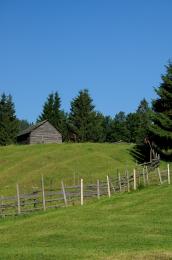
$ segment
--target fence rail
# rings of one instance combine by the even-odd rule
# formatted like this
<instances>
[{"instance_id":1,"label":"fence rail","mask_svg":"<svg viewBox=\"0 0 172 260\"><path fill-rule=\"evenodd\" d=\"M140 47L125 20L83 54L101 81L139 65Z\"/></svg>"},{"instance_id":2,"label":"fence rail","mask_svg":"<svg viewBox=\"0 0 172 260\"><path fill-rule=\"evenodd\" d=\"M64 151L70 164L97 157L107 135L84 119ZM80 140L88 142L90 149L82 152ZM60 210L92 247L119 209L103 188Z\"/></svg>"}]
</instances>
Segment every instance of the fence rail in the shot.
<instances>
[{"instance_id":1,"label":"fence rail","mask_svg":"<svg viewBox=\"0 0 172 260\"><path fill-rule=\"evenodd\" d=\"M142 167L147 167L147 168L149 172L155 170L158 166L159 168L160 162L159 156L158 158L154 159L153 158L150 162L146 162L142 164L139 165Z\"/></svg>"},{"instance_id":2,"label":"fence rail","mask_svg":"<svg viewBox=\"0 0 172 260\"><path fill-rule=\"evenodd\" d=\"M31 193L24 194L20 193L20 185L16 184L16 196L0 196L0 217L10 216L15 215L28 214L32 212L44 210L44 211L50 208L54 208L65 207L77 204L83 205L86 201L92 198L100 199L102 195L103 196L111 197L111 195L116 193L123 192L129 192L132 190L136 190L140 185L144 186L157 183L160 185L164 183L170 184L170 169L168 164L166 170L160 170L160 167L156 168L154 172L150 172L147 165L142 168L136 170L134 169L132 173L127 171L122 175L118 172L118 176L107 176L106 180L99 180L95 183L85 183L83 179L81 179L80 185L65 186L65 184L62 180L61 186L56 189L49 189L44 186L44 179L42 175L41 180L41 189L36 190Z\"/></svg>"}]
</instances>

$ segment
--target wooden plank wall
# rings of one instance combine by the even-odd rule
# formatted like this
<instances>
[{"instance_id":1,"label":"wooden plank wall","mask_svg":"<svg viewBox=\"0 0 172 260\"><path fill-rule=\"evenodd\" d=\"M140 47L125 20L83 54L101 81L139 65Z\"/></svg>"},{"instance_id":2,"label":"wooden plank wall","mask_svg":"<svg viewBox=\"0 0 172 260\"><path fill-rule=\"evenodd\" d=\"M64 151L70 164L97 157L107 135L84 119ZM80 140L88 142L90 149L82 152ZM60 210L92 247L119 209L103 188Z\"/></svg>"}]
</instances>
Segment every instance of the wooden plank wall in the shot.
<instances>
[{"instance_id":1,"label":"wooden plank wall","mask_svg":"<svg viewBox=\"0 0 172 260\"><path fill-rule=\"evenodd\" d=\"M30 137L30 144L50 143L62 143L62 135L48 122L46 122L31 132Z\"/></svg>"}]
</instances>

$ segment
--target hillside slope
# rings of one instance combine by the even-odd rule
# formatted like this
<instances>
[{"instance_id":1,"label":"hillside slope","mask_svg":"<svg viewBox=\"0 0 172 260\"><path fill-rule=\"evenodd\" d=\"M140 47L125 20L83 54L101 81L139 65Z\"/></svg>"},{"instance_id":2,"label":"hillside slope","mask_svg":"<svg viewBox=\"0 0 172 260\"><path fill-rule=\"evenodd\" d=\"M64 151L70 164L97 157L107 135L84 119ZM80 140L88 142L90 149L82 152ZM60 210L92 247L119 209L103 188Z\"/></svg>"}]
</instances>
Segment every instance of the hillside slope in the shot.
<instances>
[{"instance_id":1,"label":"hillside slope","mask_svg":"<svg viewBox=\"0 0 172 260\"><path fill-rule=\"evenodd\" d=\"M11 219L0 219L0 259L56 259L60 260L95 259L107 260L118 259L172 259L172 186L163 185L163 186L150 187L136 192L115 195L111 199L103 198L97 202L92 202L82 207L78 206L51 211L26 217L18 217Z\"/></svg>"},{"instance_id":2,"label":"hillside slope","mask_svg":"<svg viewBox=\"0 0 172 260\"><path fill-rule=\"evenodd\" d=\"M100 178L100 179L105 178L107 174L115 175L117 168L123 170L127 167L133 169L135 162L129 152L133 146L128 144L99 144L87 143L83 144L63 144L59 145L55 144L46 145L14 146L0 147L0 195L13 194L15 193L15 186L18 181L19 185L25 190L34 186L40 186L40 180L42 173L44 176L46 186L51 184L58 185L62 178L66 184L70 184L77 183L80 177L83 177L87 181L93 182Z\"/></svg>"}]
</instances>

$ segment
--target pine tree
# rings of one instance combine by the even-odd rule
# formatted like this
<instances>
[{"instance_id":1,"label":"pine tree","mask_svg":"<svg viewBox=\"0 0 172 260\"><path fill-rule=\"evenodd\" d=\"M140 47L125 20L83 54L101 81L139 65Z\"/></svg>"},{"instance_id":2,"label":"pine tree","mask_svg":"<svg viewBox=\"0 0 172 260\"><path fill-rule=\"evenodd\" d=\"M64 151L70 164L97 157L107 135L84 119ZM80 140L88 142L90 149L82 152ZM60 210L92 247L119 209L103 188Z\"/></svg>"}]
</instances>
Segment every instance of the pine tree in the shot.
<instances>
[{"instance_id":1,"label":"pine tree","mask_svg":"<svg viewBox=\"0 0 172 260\"><path fill-rule=\"evenodd\" d=\"M23 119L19 120L21 119L17 119L19 128L19 132L21 132L26 129L33 125L33 124L28 122L27 120Z\"/></svg>"},{"instance_id":2,"label":"pine tree","mask_svg":"<svg viewBox=\"0 0 172 260\"><path fill-rule=\"evenodd\" d=\"M47 119L52 123L54 114L53 108L54 102L54 94L53 93L49 94L49 95L46 102L45 102L43 106L43 110L37 121L39 122L44 120L48 120Z\"/></svg>"},{"instance_id":3,"label":"pine tree","mask_svg":"<svg viewBox=\"0 0 172 260\"><path fill-rule=\"evenodd\" d=\"M145 98L140 103L135 113L130 113L127 117L127 127L129 131L130 141L136 144L133 149L132 153L136 160L143 163L144 162L150 161L150 146L148 142L147 141L148 139L149 127L151 123L150 116L150 109L148 103Z\"/></svg>"},{"instance_id":4,"label":"pine tree","mask_svg":"<svg viewBox=\"0 0 172 260\"><path fill-rule=\"evenodd\" d=\"M131 143L136 143L137 136L139 124L139 118L137 113L136 112L134 113L129 113L126 118L126 123L128 131L128 142Z\"/></svg>"},{"instance_id":5,"label":"pine tree","mask_svg":"<svg viewBox=\"0 0 172 260\"><path fill-rule=\"evenodd\" d=\"M15 112L15 108L14 104L12 100L12 96L11 95L7 96L3 93L0 98L0 145L6 145L14 143L16 139L16 136L18 132L18 122L16 118Z\"/></svg>"},{"instance_id":6,"label":"pine tree","mask_svg":"<svg viewBox=\"0 0 172 260\"><path fill-rule=\"evenodd\" d=\"M140 144L144 144L145 139L149 138L148 137L148 130L151 123L150 118L150 109L148 103L145 98L140 102L140 103L136 112L138 120L137 121L138 127L137 125L136 136L136 143L140 145Z\"/></svg>"},{"instance_id":7,"label":"pine tree","mask_svg":"<svg viewBox=\"0 0 172 260\"><path fill-rule=\"evenodd\" d=\"M105 116L104 118L103 125L105 140L107 142L113 142L114 140L112 134L113 136L113 126L112 128L113 124L113 120L112 117L108 116Z\"/></svg>"},{"instance_id":8,"label":"pine tree","mask_svg":"<svg viewBox=\"0 0 172 260\"><path fill-rule=\"evenodd\" d=\"M53 106L52 123L55 127L61 131L62 125L61 111L60 109L61 105L61 101L59 96L57 92L56 91L54 95Z\"/></svg>"},{"instance_id":9,"label":"pine tree","mask_svg":"<svg viewBox=\"0 0 172 260\"><path fill-rule=\"evenodd\" d=\"M80 91L77 97L72 100L71 105L71 111L70 109L69 119L70 131L77 135L77 141L85 142L86 141L91 141L91 133L94 127L93 121L94 119L93 113L94 111L94 106L92 103L92 98L91 98L87 89L85 89Z\"/></svg>"},{"instance_id":10,"label":"pine tree","mask_svg":"<svg viewBox=\"0 0 172 260\"><path fill-rule=\"evenodd\" d=\"M60 110L60 124L59 128L62 134L63 141L68 141L70 140L69 135L69 130L68 117L68 113L67 113L62 110L61 112Z\"/></svg>"},{"instance_id":11,"label":"pine tree","mask_svg":"<svg viewBox=\"0 0 172 260\"><path fill-rule=\"evenodd\" d=\"M156 94L159 95L157 99L153 100L152 105L152 109L153 111L152 116L152 120L153 122L150 127L150 131L151 139L153 142L158 152L160 152L165 155L169 153L172 148L172 64L170 61L169 63L166 67L166 74L161 76L162 81L159 87L155 89Z\"/></svg>"},{"instance_id":12,"label":"pine tree","mask_svg":"<svg viewBox=\"0 0 172 260\"><path fill-rule=\"evenodd\" d=\"M37 121L39 122L45 120L49 120L50 123L56 128L60 131L62 131L62 111L60 110L61 102L60 98L57 92L49 94L49 95L46 102L45 103L43 107L43 110Z\"/></svg>"},{"instance_id":13,"label":"pine tree","mask_svg":"<svg viewBox=\"0 0 172 260\"><path fill-rule=\"evenodd\" d=\"M116 114L114 119L113 120L111 128L112 126L112 135L111 133L113 141L113 142L120 141L128 141L128 131L126 121L126 116L124 112L120 111L120 112Z\"/></svg>"},{"instance_id":14,"label":"pine tree","mask_svg":"<svg viewBox=\"0 0 172 260\"><path fill-rule=\"evenodd\" d=\"M88 141L97 142L104 142L106 137L104 129L104 117L102 113L94 111L94 112L91 113L92 116L90 121L90 125L88 131L87 137Z\"/></svg>"}]
</instances>

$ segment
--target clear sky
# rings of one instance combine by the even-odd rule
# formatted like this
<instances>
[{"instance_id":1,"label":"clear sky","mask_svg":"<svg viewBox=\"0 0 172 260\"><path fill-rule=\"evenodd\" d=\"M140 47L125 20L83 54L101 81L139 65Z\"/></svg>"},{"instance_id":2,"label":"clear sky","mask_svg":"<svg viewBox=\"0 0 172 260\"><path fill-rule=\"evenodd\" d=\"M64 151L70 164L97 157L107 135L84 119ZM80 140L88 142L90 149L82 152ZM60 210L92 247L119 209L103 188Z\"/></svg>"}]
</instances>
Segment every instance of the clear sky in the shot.
<instances>
[{"instance_id":1,"label":"clear sky","mask_svg":"<svg viewBox=\"0 0 172 260\"><path fill-rule=\"evenodd\" d=\"M145 97L150 102L155 96L153 88L159 85L161 74L165 72L164 66L172 56L172 0L167 0L0 0L0 93L12 94L15 103L17 115L20 118L35 121L42 109L42 105L51 91L58 91L62 101L62 107L65 111L69 111L71 101L78 93L79 89L88 88L97 109L105 114L114 116L118 111L132 112L136 109L141 99Z\"/></svg>"}]
</instances>

